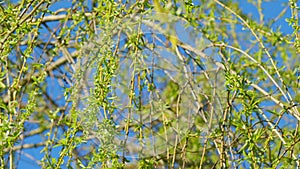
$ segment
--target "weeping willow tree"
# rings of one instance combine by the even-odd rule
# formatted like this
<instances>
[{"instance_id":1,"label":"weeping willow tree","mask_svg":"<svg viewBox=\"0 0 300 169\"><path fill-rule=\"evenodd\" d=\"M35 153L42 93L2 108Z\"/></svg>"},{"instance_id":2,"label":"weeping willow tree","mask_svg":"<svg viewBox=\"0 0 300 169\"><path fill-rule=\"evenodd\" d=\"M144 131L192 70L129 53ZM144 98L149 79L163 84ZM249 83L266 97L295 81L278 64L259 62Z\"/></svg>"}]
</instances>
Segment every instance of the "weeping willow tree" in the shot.
<instances>
[{"instance_id":1,"label":"weeping willow tree","mask_svg":"<svg viewBox=\"0 0 300 169\"><path fill-rule=\"evenodd\" d=\"M300 166L299 125L300 118L299 107L300 45L299 32L299 7L296 0L287 2L235 1L204 0L198 1L120 1L99 0L83 1L33 1L1 1L0 12L0 92L1 96L0 131L0 168L171 168L283 168ZM267 9L271 7L274 11L271 16Z\"/></svg>"}]
</instances>

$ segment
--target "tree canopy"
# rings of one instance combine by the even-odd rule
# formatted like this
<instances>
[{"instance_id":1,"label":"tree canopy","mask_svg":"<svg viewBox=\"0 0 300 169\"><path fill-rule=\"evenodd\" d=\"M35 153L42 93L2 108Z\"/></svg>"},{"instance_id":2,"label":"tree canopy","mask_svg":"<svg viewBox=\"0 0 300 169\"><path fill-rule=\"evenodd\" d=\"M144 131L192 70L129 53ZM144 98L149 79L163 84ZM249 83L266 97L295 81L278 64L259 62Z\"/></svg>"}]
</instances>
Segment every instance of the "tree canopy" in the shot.
<instances>
[{"instance_id":1,"label":"tree canopy","mask_svg":"<svg viewBox=\"0 0 300 169\"><path fill-rule=\"evenodd\" d=\"M74 1L60 0L0 1L0 110L0 168L21 168L27 166L35 168L275 168L300 167L300 133L299 129L300 115L299 111L300 91L300 57L299 4L297 0L278 2L255 0L242 1L234 0L223 1L219 0L180 1L164 0L117 1L107 0Z\"/></svg>"}]
</instances>

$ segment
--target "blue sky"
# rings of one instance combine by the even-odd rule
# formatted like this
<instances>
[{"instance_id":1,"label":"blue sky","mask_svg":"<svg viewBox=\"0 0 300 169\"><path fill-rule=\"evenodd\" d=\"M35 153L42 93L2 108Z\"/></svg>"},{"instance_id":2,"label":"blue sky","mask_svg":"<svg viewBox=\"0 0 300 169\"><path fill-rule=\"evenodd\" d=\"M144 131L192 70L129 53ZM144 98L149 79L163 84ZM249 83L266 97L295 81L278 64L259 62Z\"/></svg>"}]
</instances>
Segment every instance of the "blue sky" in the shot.
<instances>
[{"instance_id":1,"label":"blue sky","mask_svg":"<svg viewBox=\"0 0 300 169\"><path fill-rule=\"evenodd\" d=\"M279 14L285 7L286 6L281 6L282 3L287 1L283 0L275 0L277 1L269 2L263 2L263 6L264 10L263 12L265 15L265 19L268 20ZM285 18L289 18L291 16L290 11L291 10L287 10L283 17L276 22L272 25L272 29L277 30L279 27L284 34L288 34L292 33L292 30L285 20ZM245 0L239 0L240 4L241 4L240 8L246 13L252 15L254 19L258 20L259 18L258 12L257 12L256 8ZM38 165L24 154L21 154L20 159L18 166L18 168L22 169L25 168L40 168ZM57 9L70 7L71 0L68 1L65 1L57 2L51 5L50 8L51 11L56 11ZM24 153L27 153L34 157L34 158L39 159L43 156L40 152L42 148L33 148L29 149L23 149ZM57 86L54 87L56 88L48 88L49 95L50 94L56 96L60 95L64 88ZM29 143L42 142L41 137L35 136L25 140L25 143ZM61 147L56 147L55 149L54 147L52 152L53 156L58 156L59 151ZM184 40L188 40L189 36L182 32L180 35ZM62 100L58 101L58 104L64 104ZM56 25L56 23L53 23L48 26ZM47 80L50 84L51 79ZM90 1L88 1L88 4L90 4Z\"/></svg>"}]
</instances>

